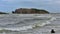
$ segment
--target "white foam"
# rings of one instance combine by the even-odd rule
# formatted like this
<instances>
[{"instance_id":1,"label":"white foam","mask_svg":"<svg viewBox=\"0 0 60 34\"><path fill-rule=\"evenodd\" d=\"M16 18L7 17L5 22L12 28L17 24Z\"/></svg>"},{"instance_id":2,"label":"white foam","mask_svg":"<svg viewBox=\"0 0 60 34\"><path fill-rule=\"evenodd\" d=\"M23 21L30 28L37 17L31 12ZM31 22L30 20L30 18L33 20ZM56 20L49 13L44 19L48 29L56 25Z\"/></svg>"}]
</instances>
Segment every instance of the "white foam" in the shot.
<instances>
[{"instance_id":1,"label":"white foam","mask_svg":"<svg viewBox=\"0 0 60 34\"><path fill-rule=\"evenodd\" d=\"M6 34L4 31L2 34Z\"/></svg>"},{"instance_id":2,"label":"white foam","mask_svg":"<svg viewBox=\"0 0 60 34\"><path fill-rule=\"evenodd\" d=\"M39 26L39 27L43 26L47 24L50 24L50 21L47 21L43 23L39 23L33 24L32 28L33 27Z\"/></svg>"},{"instance_id":3,"label":"white foam","mask_svg":"<svg viewBox=\"0 0 60 34\"><path fill-rule=\"evenodd\" d=\"M43 26L50 23L49 21L46 21L46 23L40 23L40 22L33 25L26 26L20 27L13 28L15 27L11 28L0 28L0 30L8 30L15 31L19 31L24 30L33 29L33 27L40 26L38 27Z\"/></svg>"},{"instance_id":4,"label":"white foam","mask_svg":"<svg viewBox=\"0 0 60 34\"><path fill-rule=\"evenodd\" d=\"M46 21L47 23L45 24L50 24L50 21Z\"/></svg>"},{"instance_id":5,"label":"white foam","mask_svg":"<svg viewBox=\"0 0 60 34\"><path fill-rule=\"evenodd\" d=\"M49 21L46 21L46 23L42 23L41 26L43 26L47 24L51 24L50 23Z\"/></svg>"},{"instance_id":6,"label":"white foam","mask_svg":"<svg viewBox=\"0 0 60 34\"><path fill-rule=\"evenodd\" d=\"M23 30L32 29L32 26L22 26L24 27L12 28L0 28L0 30L8 30L15 31L19 31Z\"/></svg>"},{"instance_id":7,"label":"white foam","mask_svg":"<svg viewBox=\"0 0 60 34\"><path fill-rule=\"evenodd\" d=\"M54 18L53 16L50 21L56 20L55 16Z\"/></svg>"}]
</instances>

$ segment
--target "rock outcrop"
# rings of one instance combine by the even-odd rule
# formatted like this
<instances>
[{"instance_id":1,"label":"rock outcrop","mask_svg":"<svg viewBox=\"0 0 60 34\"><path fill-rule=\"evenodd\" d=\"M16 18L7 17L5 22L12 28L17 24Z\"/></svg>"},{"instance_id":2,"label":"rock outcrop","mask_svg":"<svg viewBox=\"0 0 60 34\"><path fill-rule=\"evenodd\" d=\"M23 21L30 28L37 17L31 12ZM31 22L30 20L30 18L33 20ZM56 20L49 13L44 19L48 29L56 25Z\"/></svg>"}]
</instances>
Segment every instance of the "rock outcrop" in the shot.
<instances>
[{"instance_id":1,"label":"rock outcrop","mask_svg":"<svg viewBox=\"0 0 60 34\"><path fill-rule=\"evenodd\" d=\"M16 9L16 10L11 12L14 14L49 14L49 12L45 10L42 10L33 8L29 9L25 8L19 8L21 9Z\"/></svg>"},{"instance_id":2,"label":"rock outcrop","mask_svg":"<svg viewBox=\"0 0 60 34\"><path fill-rule=\"evenodd\" d=\"M1 14L7 14L9 13L1 12L0 13Z\"/></svg>"}]
</instances>

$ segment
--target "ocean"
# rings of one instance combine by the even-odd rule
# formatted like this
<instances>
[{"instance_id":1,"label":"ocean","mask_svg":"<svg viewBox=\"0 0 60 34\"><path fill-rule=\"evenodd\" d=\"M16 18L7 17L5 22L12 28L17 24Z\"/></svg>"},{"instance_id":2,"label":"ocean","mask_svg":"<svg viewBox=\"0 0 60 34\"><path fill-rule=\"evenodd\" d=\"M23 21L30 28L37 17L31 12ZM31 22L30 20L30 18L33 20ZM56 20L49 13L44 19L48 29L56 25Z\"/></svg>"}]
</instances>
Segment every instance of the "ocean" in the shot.
<instances>
[{"instance_id":1,"label":"ocean","mask_svg":"<svg viewBox=\"0 0 60 34\"><path fill-rule=\"evenodd\" d=\"M51 29L53 29L57 32L54 34L59 34L60 32L60 14L1 14L0 17L0 34L52 34L50 33Z\"/></svg>"}]
</instances>

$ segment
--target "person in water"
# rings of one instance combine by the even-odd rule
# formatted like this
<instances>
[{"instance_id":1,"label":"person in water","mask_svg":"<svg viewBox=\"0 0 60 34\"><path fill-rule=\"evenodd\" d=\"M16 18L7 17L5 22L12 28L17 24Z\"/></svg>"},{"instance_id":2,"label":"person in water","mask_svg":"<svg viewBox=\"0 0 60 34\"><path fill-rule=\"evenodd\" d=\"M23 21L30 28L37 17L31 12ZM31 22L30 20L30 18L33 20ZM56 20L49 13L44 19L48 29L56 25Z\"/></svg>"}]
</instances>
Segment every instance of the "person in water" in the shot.
<instances>
[{"instance_id":1,"label":"person in water","mask_svg":"<svg viewBox=\"0 0 60 34\"><path fill-rule=\"evenodd\" d=\"M53 30L52 28L51 33L55 33L54 28Z\"/></svg>"}]
</instances>

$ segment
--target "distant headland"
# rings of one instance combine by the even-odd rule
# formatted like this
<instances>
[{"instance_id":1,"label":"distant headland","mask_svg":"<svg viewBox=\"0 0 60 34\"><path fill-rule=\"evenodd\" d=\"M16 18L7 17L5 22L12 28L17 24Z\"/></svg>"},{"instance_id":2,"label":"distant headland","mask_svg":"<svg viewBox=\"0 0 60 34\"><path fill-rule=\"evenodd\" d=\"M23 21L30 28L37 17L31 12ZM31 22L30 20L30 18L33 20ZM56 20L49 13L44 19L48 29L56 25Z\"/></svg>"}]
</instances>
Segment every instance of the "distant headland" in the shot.
<instances>
[{"instance_id":1,"label":"distant headland","mask_svg":"<svg viewBox=\"0 0 60 34\"><path fill-rule=\"evenodd\" d=\"M30 9L26 8L18 8L20 9L15 9L17 10L10 12L13 14L49 14L49 12L45 10L41 9L31 8ZM1 12L0 10L0 14L8 14L10 13Z\"/></svg>"},{"instance_id":2,"label":"distant headland","mask_svg":"<svg viewBox=\"0 0 60 34\"><path fill-rule=\"evenodd\" d=\"M11 12L14 14L49 14L49 12L45 10L33 8L30 9L26 8L18 8L20 9L15 9L17 10Z\"/></svg>"},{"instance_id":3,"label":"distant headland","mask_svg":"<svg viewBox=\"0 0 60 34\"><path fill-rule=\"evenodd\" d=\"M0 14L8 14L10 13L2 12L0 10Z\"/></svg>"}]
</instances>

